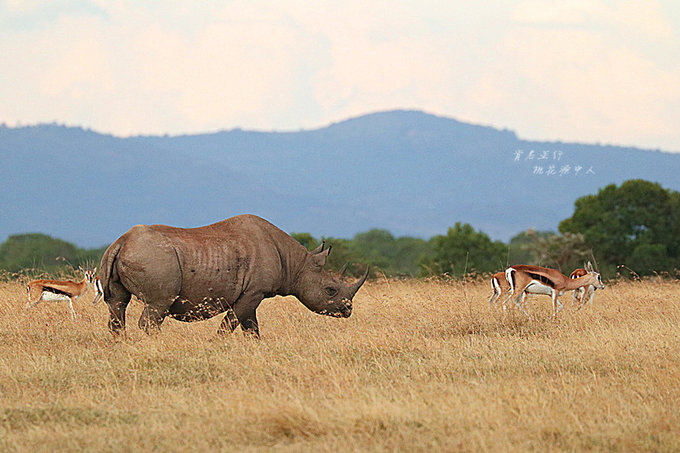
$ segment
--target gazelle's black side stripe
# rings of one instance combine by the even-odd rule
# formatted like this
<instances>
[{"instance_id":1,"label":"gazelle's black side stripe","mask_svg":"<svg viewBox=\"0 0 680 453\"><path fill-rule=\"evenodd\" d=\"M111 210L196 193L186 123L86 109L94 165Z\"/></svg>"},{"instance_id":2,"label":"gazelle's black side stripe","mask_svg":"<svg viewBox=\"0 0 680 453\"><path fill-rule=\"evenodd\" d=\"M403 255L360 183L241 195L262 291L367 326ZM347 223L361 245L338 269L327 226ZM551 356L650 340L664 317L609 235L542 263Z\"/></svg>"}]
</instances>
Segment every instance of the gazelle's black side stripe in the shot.
<instances>
[{"instance_id":1,"label":"gazelle's black side stripe","mask_svg":"<svg viewBox=\"0 0 680 453\"><path fill-rule=\"evenodd\" d=\"M554 282L550 279L547 277L543 275L531 272L525 272L533 279L539 281L544 284L552 288L556 287L555 286Z\"/></svg>"},{"instance_id":2,"label":"gazelle's black side stripe","mask_svg":"<svg viewBox=\"0 0 680 453\"><path fill-rule=\"evenodd\" d=\"M52 287L48 286L43 286L43 291L51 292L51 293L63 295L70 297L73 297L73 294L68 292L67 291Z\"/></svg>"}]
</instances>

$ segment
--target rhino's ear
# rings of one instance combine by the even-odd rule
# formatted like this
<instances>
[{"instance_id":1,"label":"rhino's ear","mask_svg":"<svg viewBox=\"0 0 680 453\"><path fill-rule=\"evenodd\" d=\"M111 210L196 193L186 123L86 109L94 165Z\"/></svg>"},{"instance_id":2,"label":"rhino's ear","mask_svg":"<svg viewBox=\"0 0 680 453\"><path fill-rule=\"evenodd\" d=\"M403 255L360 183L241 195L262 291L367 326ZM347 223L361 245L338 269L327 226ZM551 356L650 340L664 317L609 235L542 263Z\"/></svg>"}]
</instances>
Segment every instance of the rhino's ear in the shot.
<instances>
[{"instance_id":1,"label":"rhino's ear","mask_svg":"<svg viewBox=\"0 0 680 453\"><path fill-rule=\"evenodd\" d=\"M331 251L332 247L330 245L327 249L319 253L315 254L311 256L311 260L314 265L320 269L323 268L323 267L326 263L327 258Z\"/></svg>"},{"instance_id":2,"label":"rhino's ear","mask_svg":"<svg viewBox=\"0 0 680 453\"><path fill-rule=\"evenodd\" d=\"M322 240L322 241L321 245L310 251L311 254L317 254L323 251L325 246L325 240Z\"/></svg>"}]
</instances>

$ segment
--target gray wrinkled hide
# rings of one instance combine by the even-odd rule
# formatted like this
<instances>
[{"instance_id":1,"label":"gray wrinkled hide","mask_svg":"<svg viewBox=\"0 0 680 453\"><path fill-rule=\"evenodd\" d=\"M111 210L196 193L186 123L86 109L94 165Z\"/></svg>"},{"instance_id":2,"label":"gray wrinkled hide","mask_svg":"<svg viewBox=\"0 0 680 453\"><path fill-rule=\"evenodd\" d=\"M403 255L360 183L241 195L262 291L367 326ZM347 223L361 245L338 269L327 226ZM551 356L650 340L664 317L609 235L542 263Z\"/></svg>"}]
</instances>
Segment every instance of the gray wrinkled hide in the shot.
<instances>
[{"instance_id":1,"label":"gray wrinkled hide","mask_svg":"<svg viewBox=\"0 0 680 453\"><path fill-rule=\"evenodd\" d=\"M351 300L367 276L351 285L343 282L340 276L322 270L330 249L309 252L292 237L265 220L253 215L242 215L200 228L184 229L161 225L138 225L130 229L107 249L101 261L103 295L110 312L109 327L114 334L125 328L125 312L132 293L146 305L138 325L146 331L159 327L166 316L182 321L203 320L227 312L219 330L220 333L233 331L240 323L244 331L260 335L255 312L263 298L279 295L294 295L308 308L317 313L339 317L349 317L352 310Z\"/></svg>"}]
</instances>

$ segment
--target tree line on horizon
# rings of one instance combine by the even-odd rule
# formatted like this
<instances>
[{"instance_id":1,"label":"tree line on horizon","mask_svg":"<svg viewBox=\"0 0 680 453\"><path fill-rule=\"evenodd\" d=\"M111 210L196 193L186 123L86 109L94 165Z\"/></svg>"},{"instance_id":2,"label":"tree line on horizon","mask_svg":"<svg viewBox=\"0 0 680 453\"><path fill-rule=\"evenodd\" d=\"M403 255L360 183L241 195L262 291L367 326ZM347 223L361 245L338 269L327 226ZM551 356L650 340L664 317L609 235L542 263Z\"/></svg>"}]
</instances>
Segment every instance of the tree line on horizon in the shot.
<instances>
[{"instance_id":1,"label":"tree line on horizon","mask_svg":"<svg viewBox=\"0 0 680 453\"><path fill-rule=\"evenodd\" d=\"M641 276L665 273L676 276L680 265L680 193L645 180L629 180L618 186L611 184L593 194L576 199L573 215L559 223L559 232L527 230L516 235L507 243L492 240L486 233L474 229L470 224L457 222L443 235L435 235L428 240L411 237L395 237L385 229L374 229L357 234L351 239L327 237L316 238L309 233L291 233L293 237L310 250L323 241L334 247L327 264L330 270L337 270L347 262L351 263L348 274L359 275L369 264L377 275L413 277L440 276L460 277L469 274L482 274L495 272L519 263L540 265L557 269L566 274L587 261L594 261L604 277L614 277L621 268ZM97 265L106 248L84 249L62 240L38 233L11 235L0 247L0 269L13 274L30 269L49 273L63 271L66 262L74 266Z\"/></svg>"}]
</instances>

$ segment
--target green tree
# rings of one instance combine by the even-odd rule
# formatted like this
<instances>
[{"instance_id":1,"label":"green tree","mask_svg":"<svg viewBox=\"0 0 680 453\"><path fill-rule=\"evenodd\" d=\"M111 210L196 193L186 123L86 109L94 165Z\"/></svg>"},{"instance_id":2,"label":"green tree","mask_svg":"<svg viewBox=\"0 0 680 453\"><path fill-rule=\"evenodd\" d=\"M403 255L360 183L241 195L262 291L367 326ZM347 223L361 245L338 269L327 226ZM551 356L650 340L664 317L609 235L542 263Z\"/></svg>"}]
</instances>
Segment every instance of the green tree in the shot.
<instances>
[{"instance_id":1,"label":"green tree","mask_svg":"<svg viewBox=\"0 0 680 453\"><path fill-rule=\"evenodd\" d=\"M591 250L585 242L582 234L566 232L562 235L554 234L538 238L536 242L534 251L537 264L557 269L564 273L569 274L574 268L581 267L583 262L589 258Z\"/></svg>"},{"instance_id":2,"label":"green tree","mask_svg":"<svg viewBox=\"0 0 680 453\"><path fill-rule=\"evenodd\" d=\"M328 259L327 266L328 270L337 270L347 263L351 263L346 274L357 276L363 273L366 265L370 265L375 271L382 272L389 276L401 275L416 276L418 272L417 260L428 252L430 247L427 241L418 238L406 237L395 238L389 231L382 229L374 229L357 234L351 239L344 239L329 237L323 238L328 246L332 246L333 250ZM309 250L316 248L322 242L308 233L294 233L290 234Z\"/></svg>"},{"instance_id":3,"label":"green tree","mask_svg":"<svg viewBox=\"0 0 680 453\"><path fill-rule=\"evenodd\" d=\"M549 231L538 231L531 229L518 234L511 239L508 245L509 250L508 254L507 265L520 264L531 264L540 265L545 264L540 261L540 242L548 239L548 238L556 235L556 233Z\"/></svg>"},{"instance_id":4,"label":"green tree","mask_svg":"<svg viewBox=\"0 0 680 453\"><path fill-rule=\"evenodd\" d=\"M434 237L430 240L432 248L432 255L421 260L422 275L433 274L446 274L454 276L461 276L467 273L477 273L492 272L504 267L507 259L507 247L503 242L491 240L485 233L476 231L468 224L459 223L449 229L446 236L439 235Z\"/></svg>"},{"instance_id":5,"label":"green tree","mask_svg":"<svg viewBox=\"0 0 680 453\"><path fill-rule=\"evenodd\" d=\"M414 277L419 274L419 270L418 261L425 260L432 254L432 248L430 242L419 238L407 237L398 237L395 242L393 251L394 255L393 262L393 267L388 275L404 275Z\"/></svg>"},{"instance_id":6,"label":"green tree","mask_svg":"<svg viewBox=\"0 0 680 453\"><path fill-rule=\"evenodd\" d=\"M56 260L57 257L63 257L72 262L74 262L79 253L79 249L74 245L65 241L53 238L47 235L35 233L10 236L4 243L0 244L0 268L4 269L10 272L17 272L24 269L31 268L37 268L50 271L53 271L62 266L62 262Z\"/></svg>"},{"instance_id":7,"label":"green tree","mask_svg":"<svg viewBox=\"0 0 680 453\"><path fill-rule=\"evenodd\" d=\"M328 237L321 239L316 239L309 233L293 233L290 235L294 238L309 250L313 250L320 245L322 241L325 241L327 247L332 247L332 252L329 256L325 268L330 271L338 271L345 263L350 262L358 263L363 261L354 251L351 240ZM360 272L356 266L348 268L346 275L358 275Z\"/></svg>"},{"instance_id":8,"label":"green tree","mask_svg":"<svg viewBox=\"0 0 680 453\"><path fill-rule=\"evenodd\" d=\"M680 264L680 193L666 189L656 183L642 180L628 180L618 187L614 184L609 185L599 191L597 195L587 195L576 200L573 216L560 222L559 228L562 233L581 233L587 244L601 260L608 264L610 268L622 263L644 276L656 271L671 271Z\"/></svg>"},{"instance_id":9,"label":"green tree","mask_svg":"<svg viewBox=\"0 0 680 453\"><path fill-rule=\"evenodd\" d=\"M316 239L309 233L292 233L291 236L298 241L298 242L309 250L316 248L320 242L320 241Z\"/></svg>"},{"instance_id":10,"label":"green tree","mask_svg":"<svg viewBox=\"0 0 680 453\"><path fill-rule=\"evenodd\" d=\"M324 238L327 245L332 246L332 252L329 256L327 261L326 268L331 271L337 271L346 263L351 263L355 264L360 263L364 264L364 261L360 255L356 253L352 244L352 240L328 237ZM348 267L346 275L359 276L365 269L355 265L353 265Z\"/></svg>"},{"instance_id":11,"label":"green tree","mask_svg":"<svg viewBox=\"0 0 680 453\"><path fill-rule=\"evenodd\" d=\"M389 231L382 229L373 229L367 232L356 234L351 242L352 251L364 264L369 264L377 270L389 276L403 275L414 276L418 274L417 260L429 251L429 246L427 241L418 238L406 237L395 238Z\"/></svg>"},{"instance_id":12,"label":"green tree","mask_svg":"<svg viewBox=\"0 0 680 453\"><path fill-rule=\"evenodd\" d=\"M634 266L634 270L640 275L648 275L660 270L660 271L673 269L674 266L671 259L667 255L667 247L662 244L640 244L634 249L629 261L628 267Z\"/></svg>"},{"instance_id":13,"label":"green tree","mask_svg":"<svg viewBox=\"0 0 680 453\"><path fill-rule=\"evenodd\" d=\"M10 272L18 272L25 269L38 269L49 272L54 272L63 267L70 269L70 263L74 266L97 266L106 248L92 249L82 249L71 243L39 233L11 235L4 243L0 244L0 268ZM66 260L56 260L60 257Z\"/></svg>"},{"instance_id":14,"label":"green tree","mask_svg":"<svg viewBox=\"0 0 680 453\"><path fill-rule=\"evenodd\" d=\"M584 262L591 258L591 249L585 242L583 235L569 232L562 235L549 231L535 231L530 229L513 237L509 244L509 264L533 264L557 269L566 274L570 273L574 268L582 267Z\"/></svg>"}]
</instances>

